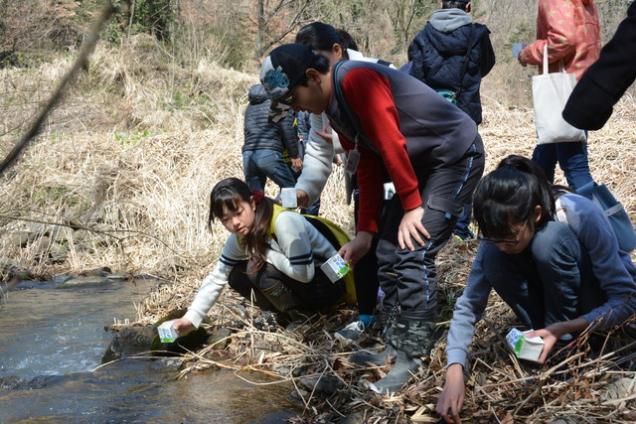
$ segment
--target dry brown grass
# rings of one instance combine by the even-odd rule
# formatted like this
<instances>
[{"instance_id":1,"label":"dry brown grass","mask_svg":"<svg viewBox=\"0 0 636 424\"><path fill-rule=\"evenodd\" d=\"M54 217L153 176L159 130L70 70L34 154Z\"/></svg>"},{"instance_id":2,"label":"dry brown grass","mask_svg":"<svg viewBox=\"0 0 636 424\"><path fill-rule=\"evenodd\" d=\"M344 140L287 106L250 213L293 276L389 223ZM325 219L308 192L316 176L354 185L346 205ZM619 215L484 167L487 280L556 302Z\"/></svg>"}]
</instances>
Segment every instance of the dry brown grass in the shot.
<instances>
[{"instance_id":1,"label":"dry brown grass","mask_svg":"<svg viewBox=\"0 0 636 424\"><path fill-rule=\"evenodd\" d=\"M134 273L152 273L166 279L138 308L140 322L151 322L171 309L188 305L227 234L217 225L211 234L206 229L208 192L220 178L241 175L242 118L246 89L257 77L222 68L207 60L186 68L178 64L149 37L139 36L120 49L98 48L90 68L51 119L48 128L9 174L0 179L0 226L0 259L43 276L104 266ZM330 335L353 311L311 321L302 333L289 334L276 327L267 329L255 323L255 310L243 307L237 297L227 291L211 313L211 325L225 325L236 329L223 356L209 348L185 358L184 373L212 366L259 370L283 381L295 383L294 372L336 375L345 385L340 394L329 399L331 406L316 394L305 397L307 422L334 420L342 412L367 410L370 422L401 422L414 415L415 422L433 422L431 407L443 382L443 341L438 344L428 369L400 396L384 399L371 396L357 385L359 377L378 378L382 369L354 369L344 359L347 353L337 346ZM487 422L503 421L507 414L518 421L541 422L560 413L581 417L590 414L592 422L628 421L623 412L632 410L628 403L602 405L599 399L603 386L618 374L634 378L634 373L613 374L604 369L615 357L591 363L589 358L576 358L579 368L573 379L564 379L560 367L550 374L519 364L505 351L502 336L514 318L494 295L484 319L479 325L474 350L476 358L464 415ZM596 181L607 183L636 221L636 129L633 99L625 99L606 128L590 136L590 162ZM496 100L505 98L506 85L496 72L484 88L485 120L481 130L488 154L487 169L492 169L501 158L512 153L529 155L535 143L531 112L525 108L512 108ZM0 71L0 80L7 93L0 100L0 134L15 128L30 114L71 61L64 58L36 69L9 69ZM475 245L451 242L439 258L445 318L464 284ZM323 196L323 214L351 229L351 208L345 205L341 170L335 171ZM14 236L19 229L34 232L36 238L21 248ZM67 259L52 264L51 249L68 249ZM16 131L0 136L0 152L7 151ZM79 224L92 230L72 230ZM12 270L4 266L3 278ZM24 220L48 222L35 225Z\"/></svg>"}]
</instances>

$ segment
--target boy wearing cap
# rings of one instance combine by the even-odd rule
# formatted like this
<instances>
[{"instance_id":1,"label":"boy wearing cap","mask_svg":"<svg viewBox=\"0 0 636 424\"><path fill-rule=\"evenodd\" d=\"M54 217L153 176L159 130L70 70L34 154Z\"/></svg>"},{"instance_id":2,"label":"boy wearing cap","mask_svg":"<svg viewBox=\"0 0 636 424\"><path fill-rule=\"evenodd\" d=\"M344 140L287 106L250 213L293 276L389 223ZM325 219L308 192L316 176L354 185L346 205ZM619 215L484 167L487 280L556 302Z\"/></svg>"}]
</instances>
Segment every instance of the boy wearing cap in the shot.
<instances>
[{"instance_id":1,"label":"boy wearing cap","mask_svg":"<svg viewBox=\"0 0 636 424\"><path fill-rule=\"evenodd\" d=\"M340 249L344 259L354 263L369 250L374 233L378 232L384 180L393 180L397 194L391 201L383 218L377 251L380 283L386 296L399 306L399 316L386 333L387 350L378 354L368 354L369 362L384 361L388 355L396 356L396 363L387 376L370 387L379 393L394 392L403 386L420 364L420 358L429 354L434 341L434 323L437 307L435 256L451 235L455 221L472 194L484 168L483 146L474 120L423 83L410 76L382 65L355 61L341 61L331 69L326 59L305 46L289 44L274 49L264 62L261 72L261 81L275 101L314 113L326 113L349 156L346 168L348 172L357 174L360 188L360 210L356 237Z\"/></svg>"}]
</instances>

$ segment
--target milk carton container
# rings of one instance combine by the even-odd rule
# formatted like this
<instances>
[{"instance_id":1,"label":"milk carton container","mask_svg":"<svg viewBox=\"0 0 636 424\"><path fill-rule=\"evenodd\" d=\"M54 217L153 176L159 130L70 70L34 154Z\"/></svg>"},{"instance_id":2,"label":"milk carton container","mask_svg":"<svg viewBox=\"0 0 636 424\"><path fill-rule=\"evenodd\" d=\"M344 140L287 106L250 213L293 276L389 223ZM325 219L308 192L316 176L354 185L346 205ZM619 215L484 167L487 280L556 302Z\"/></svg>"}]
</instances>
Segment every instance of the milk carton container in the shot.
<instances>
[{"instance_id":1,"label":"milk carton container","mask_svg":"<svg viewBox=\"0 0 636 424\"><path fill-rule=\"evenodd\" d=\"M350 270L349 266L339 254L336 254L323 264L320 268L330 280L333 283L343 278Z\"/></svg>"},{"instance_id":2,"label":"milk carton container","mask_svg":"<svg viewBox=\"0 0 636 424\"><path fill-rule=\"evenodd\" d=\"M161 343L167 344L172 343L179 337L179 333L175 330L173 326L176 320L170 320L163 323L157 328L159 335Z\"/></svg>"},{"instance_id":3,"label":"milk carton container","mask_svg":"<svg viewBox=\"0 0 636 424\"><path fill-rule=\"evenodd\" d=\"M544 340L540 337L527 337L526 334L533 330L522 332L515 328L514 328L507 334L506 339L508 344L517 358L535 362L537 362L542 352L544 345Z\"/></svg>"},{"instance_id":4,"label":"milk carton container","mask_svg":"<svg viewBox=\"0 0 636 424\"><path fill-rule=\"evenodd\" d=\"M283 208L293 209L297 208L297 196L295 188L282 188L280 197Z\"/></svg>"}]
</instances>

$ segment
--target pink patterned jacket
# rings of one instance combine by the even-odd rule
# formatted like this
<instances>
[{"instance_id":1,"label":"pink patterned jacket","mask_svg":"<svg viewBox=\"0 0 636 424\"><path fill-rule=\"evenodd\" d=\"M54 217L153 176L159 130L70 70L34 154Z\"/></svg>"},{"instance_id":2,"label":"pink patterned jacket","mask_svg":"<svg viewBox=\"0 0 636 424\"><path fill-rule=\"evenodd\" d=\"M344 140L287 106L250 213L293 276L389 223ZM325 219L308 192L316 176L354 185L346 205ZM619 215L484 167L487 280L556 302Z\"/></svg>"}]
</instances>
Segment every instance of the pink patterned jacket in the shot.
<instances>
[{"instance_id":1,"label":"pink patterned jacket","mask_svg":"<svg viewBox=\"0 0 636 424\"><path fill-rule=\"evenodd\" d=\"M550 72L557 72L559 68L559 63L563 63L566 71L575 75L578 80L589 66L598 59L600 52L600 29L598 11L592 0L539 0L537 23L537 40L525 48L520 55L520 61L525 64L538 65L541 73L544 45L548 43L548 58L550 65Z\"/></svg>"}]
</instances>

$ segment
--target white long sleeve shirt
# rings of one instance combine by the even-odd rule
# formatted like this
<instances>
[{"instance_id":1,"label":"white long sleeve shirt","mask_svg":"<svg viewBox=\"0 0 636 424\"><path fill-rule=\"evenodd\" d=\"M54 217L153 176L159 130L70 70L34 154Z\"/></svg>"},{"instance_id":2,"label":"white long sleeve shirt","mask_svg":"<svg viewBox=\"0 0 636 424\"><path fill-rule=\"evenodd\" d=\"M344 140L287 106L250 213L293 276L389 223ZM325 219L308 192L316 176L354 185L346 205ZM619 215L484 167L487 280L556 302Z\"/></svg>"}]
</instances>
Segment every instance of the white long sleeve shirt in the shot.
<instances>
[{"instance_id":1,"label":"white long sleeve shirt","mask_svg":"<svg viewBox=\"0 0 636 424\"><path fill-rule=\"evenodd\" d=\"M303 283L310 283L315 276L314 257L320 258L325 260L336 254L336 250L326 238L309 222L300 214L289 211L279 213L275 223L275 236L268 240L269 247L266 253L266 261L290 278ZM227 239L221 254L211 273L205 278L188 311L184 317L197 328L216 301L228 282L229 276L235 266L249 259L248 252L241 244L238 237L233 234Z\"/></svg>"}]
</instances>

